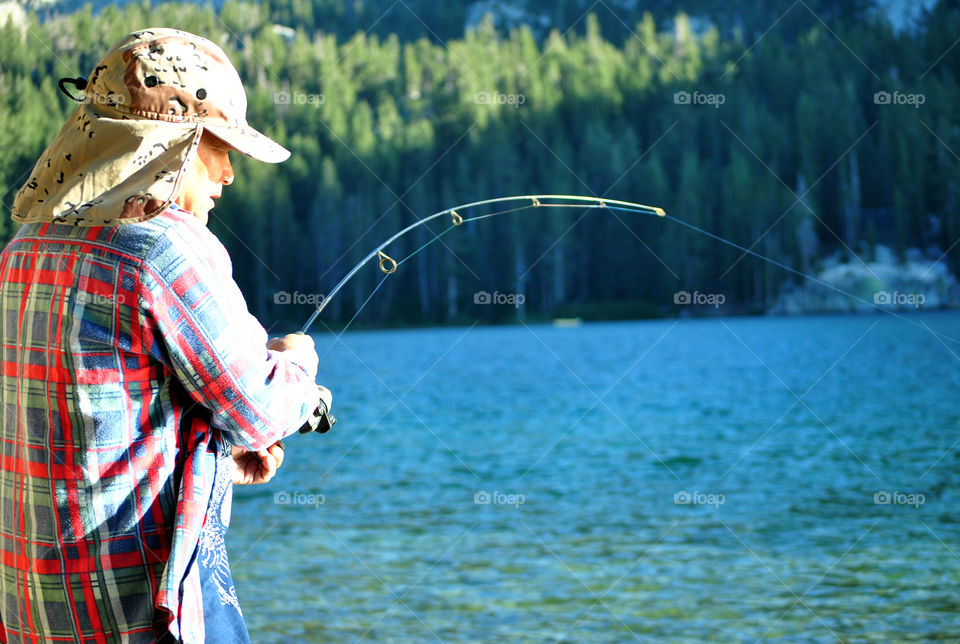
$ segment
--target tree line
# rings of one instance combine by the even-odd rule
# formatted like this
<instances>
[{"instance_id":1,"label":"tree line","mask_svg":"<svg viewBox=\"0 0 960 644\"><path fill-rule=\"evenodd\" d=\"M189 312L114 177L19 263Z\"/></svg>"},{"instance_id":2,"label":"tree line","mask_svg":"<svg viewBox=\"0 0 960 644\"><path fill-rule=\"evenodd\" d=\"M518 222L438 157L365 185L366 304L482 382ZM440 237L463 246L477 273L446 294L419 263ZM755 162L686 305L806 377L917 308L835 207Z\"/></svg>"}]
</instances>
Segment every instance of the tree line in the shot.
<instances>
[{"instance_id":1,"label":"tree line","mask_svg":"<svg viewBox=\"0 0 960 644\"><path fill-rule=\"evenodd\" d=\"M875 14L820 15L800 5L765 33L736 19L737 2L715 23L679 13L667 20L646 13L632 23L590 13L565 32L484 19L455 37L440 39L435 31L341 35L316 13L361 3L227 2L216 10L191 4L133 5L8 21L0 33L0 189L5 207L74 105L57 91L57 78L85 73L124 33L147 26L173 26L204 35L225 48L246 83L249 121L294 151L289 162L276 166L237 159L235 180L212 215L211 226L232 253L236 278L254 312L264 320L305 318L311 310L306 297L326 292L349 268L395 231L428 214L457 204L491 197L536 193L596 195L662 206L673 216L808 273L831 254L868 260L878 242L893 247L900 256L914 246L957 266L960 223L956 215L960 130L957 126L960 12L953 2L939 2L916 29L897 31ZM763 312L793 279L788 273L666 220L598 211L530 210L465 225L432 244L390 277L360 317L367 324L441 323L543 316L631 317L672 313L677 291L724 293L728 311ZM331 305L324 318L331 324L348 320L382 278L372 264ZM389 252L400 260L442 230L441 224L401 239ZM524 307L476 305L480 291L524 294ZM5 218L0 235L8 239L15 227Z\"/></svg>"}]
</instances>

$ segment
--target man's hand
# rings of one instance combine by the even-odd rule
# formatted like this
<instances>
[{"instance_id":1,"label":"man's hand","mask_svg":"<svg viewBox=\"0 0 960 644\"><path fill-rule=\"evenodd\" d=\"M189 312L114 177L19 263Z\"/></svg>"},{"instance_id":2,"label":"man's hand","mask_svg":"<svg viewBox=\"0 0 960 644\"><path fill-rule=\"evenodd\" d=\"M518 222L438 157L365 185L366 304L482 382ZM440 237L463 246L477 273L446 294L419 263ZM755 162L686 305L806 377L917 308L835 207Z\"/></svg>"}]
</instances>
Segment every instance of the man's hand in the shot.
<instances>
[{"instance_id":1,"label":"man's hand","mask_svg":"<svg viewBox=\"0 0 960 644\"><path fill-rule=\"evenodd\" d=\"M273 444L269 449L263 449L253 452L240 447L233 447L232 455L235 465L233 483L238 485L266 483L272 479L284 460L284 449L277 444Z\"/></svg>"},{"instance_id":2,"label":"man's hand","mask_svg":"<svg viewBox=\"0 0 960 644\"><path fill-rule=\"evenodd\" d=\"M266 347L271 350L295 352L294 359L316 378L319 360L312 337L301 333L293 333L280 338L271 338ZM332 393L328 388L318 385L318 392L321 399L324 403L328 412L332 410Z\"/></svg>"},{"instance_id":3,"label":"man's hand","mask_svg":"<svg viewBox=\"0 0 960 644\"><path fill-rule=\"evenodd\" d=\"M268 349L277 351L292 352L293 359L315 378L318 369L319 357L316 351L313 338L308 335L299 333L285 335L281 338L272 338L267 344Z\"/></svg>"}]
</instances>

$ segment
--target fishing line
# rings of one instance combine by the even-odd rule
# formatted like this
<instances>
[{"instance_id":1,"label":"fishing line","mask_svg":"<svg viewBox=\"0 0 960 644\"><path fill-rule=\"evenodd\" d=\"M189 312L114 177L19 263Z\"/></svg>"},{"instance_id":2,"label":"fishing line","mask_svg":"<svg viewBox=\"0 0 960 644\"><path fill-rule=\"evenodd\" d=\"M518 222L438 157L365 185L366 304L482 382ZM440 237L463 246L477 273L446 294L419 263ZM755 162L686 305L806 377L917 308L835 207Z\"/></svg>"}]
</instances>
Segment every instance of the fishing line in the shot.
<instances>
[{"instance_id":1,"label":"fishing line","mask_svg":"<svg viewBox=\"0 0 960 644\"><path fill-rule=\"evenodd\" d=\"M929 332L941 338L960 344L960 339L941 333L892 310L883 307L875 302L871 302L811 275L806 274L787 265L762 255L750 249L689 223L669 215L665 215L666 218L688 228L771 264L806 279L867 305L902 321ZM610 208L619 210L623 208L610 206Z\"/></svg>"},{"instance_id":2,"label":"fishing line","mask_svg":"<svg viewBox=\"0 0 960 644\"><path fill-rule=\"evenodd\" d=\"M330 301L365 264L376 258L384 276L340 332L338 338L349 328L391 274L407 261L462 224L536 208L565 208L606 209L636 214L654 215L671 221L758 259L852 299L916 327L929 332L939 338L960 344L960 339L936 331L897 312L883 307L818 278L803 272L695 225L669 215L661 208L625 201L576 195L525 195L484 200L445 209L418 220L397 233L378 246L349 271L320 303L299 331L305 334ZM415 229L433 220L443 216L451 217L451 222L447 227L398 261L386 254L385 249L393 242ZM529 203L484 214L464 217L461 212L493 204L525 200Z\"/></svg>"}]
</instances>

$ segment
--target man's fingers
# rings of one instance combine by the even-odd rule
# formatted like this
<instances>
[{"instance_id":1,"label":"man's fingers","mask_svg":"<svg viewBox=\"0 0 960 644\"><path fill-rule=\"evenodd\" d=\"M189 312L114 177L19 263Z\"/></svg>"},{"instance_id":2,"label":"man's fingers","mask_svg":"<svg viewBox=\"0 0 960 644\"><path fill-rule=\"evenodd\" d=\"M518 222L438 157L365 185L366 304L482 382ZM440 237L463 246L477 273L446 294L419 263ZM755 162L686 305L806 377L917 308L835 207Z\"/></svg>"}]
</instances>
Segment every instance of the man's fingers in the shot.
<instances>
[{"instance_id":1,"label":"man's fingers","mask_svg":"<svg viewBox=\"0 0 960 644\"><path fill-rule=\"evenodd\" d=\"M269 452L276 462L275 469L279 469L282 465L285 455L284 449L275 443L274 445L269 448Z\"/></svg>"},{"instance_id":2,"label":"man's fingers","mask_svg":"<svg viewBox=\"0 0 960 644\"><path fill-rule=\"evenodd\" d=\"M234 479L235 484L250 484L265 483L271 480L276 474L284 459L284 451L279 445L275 444L267 448L251 451L236 447L233 451L233 457L239 476Z\"/></svg>"},{"instance_id":3,"label":"man's fingers","mask_svg":"<svg viewBox=\"0 0 960 644\"><path fill-rule=\"evenodd\" d=\"M263 482L267 482L273 477L277 470L278 466L278 459L267 449L262 449L258 451L262 465L260 472Z\"/></svg>"},{"instance_id":4,"label":"man's fingers","mask_svg":"<svg viewBox=\"0 0 960 644\"><path fill-rule=\"evenodd\" d=\"M261 469L261 463L259 463L257 459L248 459L244 465L244 478L246 481L255 482Z\"/></svg>"},{"instance_id":5,"label":"man's fingers","mask_svg":"<svg viewBox=\"0 0 960 644\"><path fill-rule=\"evenodd\" d=\"M267 345L267 349L286 352L289 351L293 353L301 366L315 376L318 367L319 357L316 351L314 341L312 337L308 335L299 333L294 333L278 338L271 339Z\"/></svg>"},{"instance_id":6,"label":"man's fingers","mask_svg":"<svg viewBox=\"0 0 960 644\"><path fill-rule=\"evenodd\" d=\"M280 338L278 344L284 345L282 350L307 351L314 350L315 343L312 337L305 334L296 333L289 334Z\"/></svg>"}]
</instances>

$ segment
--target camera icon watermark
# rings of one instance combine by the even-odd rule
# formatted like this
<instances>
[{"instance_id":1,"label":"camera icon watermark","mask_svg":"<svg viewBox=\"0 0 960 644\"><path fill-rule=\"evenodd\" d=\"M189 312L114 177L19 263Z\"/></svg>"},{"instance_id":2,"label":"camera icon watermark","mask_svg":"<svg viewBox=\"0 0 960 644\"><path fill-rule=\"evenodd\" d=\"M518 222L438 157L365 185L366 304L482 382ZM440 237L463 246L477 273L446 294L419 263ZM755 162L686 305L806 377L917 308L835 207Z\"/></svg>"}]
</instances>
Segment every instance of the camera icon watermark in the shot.
<instances>
[{"instance_id":1,"label":"camera icon watermark","mask_svg":"<svg viewBox=\"0 0 960 644\"><path fill-rule=\"evenodd\" d=\"M724 304L726 299L724 294L720 293L702 293L695 291L692 293L685 291L674 292L674 304L679 305L708 305L713 306L717 309Z\"/></svg>"},{"instance_id":2,"label":"camera icon watermark","mask_svg":"<svg viewBox=\"0 0 960 644\"><path fill-rule=\"evenodd\" d=\"M283 305L293 304L298 305L307 305L318 306L324 302L326 298L326 294L316 293L302 293L298 291L291 292L283 291L278 291L274 293L274 304Z\"/></svg>"},{"instance_id":3,"label":"camera icon watermark","mask_svg":"<svg viewBox=\"0 0 960 644\"><path fill-rule=\"evenodd\" d=\"M705 105L712 106L717 109L726 102L726 98L724 94L720 93L702 93L698 91L690 92L682 90L674 93L673 100L674 104L679 105Z\"/></svg>"},{"instance_id":4,"label":"camera icon watermark","mask_svg":"<svg viewBox=\"0 0 960 644\"><path fill-rule=\"evenodd\" d=\"M317 493L307 493L299 491L279 491L274 494L273 503L277 505L293 505L312 506L317 509L326 502L325 495Z\"/></svg>"},{"instance_id":5,"label":"camera icon watermark","mask_svg":"<svg viewBox=\"0 0 960 644\"><path fill-rule=\"evenodd\" d=\"M491 293L484 291L479 291L474 294L474 303L480 305L488 305L492 304L499 305L511 305L518 309L525 303L525 295L521 293L501 293L498 291Z\"/></svg>"},{"instance_id":6,"label":"camera icon watermark","mask_svg":"<svg viewBox=\"0 0 960 644\"><path fill-rule=\"evenodd\" d=\"M514 493L507 493L496 491L490 493L483 490L479 490L474 495L474 505L512 505L517 508L525 503L525 495Z\"/></svg>"},{"instance_id":7,"label":"camera icon watermark","mask_svg":"<svg viewBox=\"0 0 960 644\"><path fill-rule=\"evenodd\" d=\"M877 305L901 307L912 306L918 310L925 302L925 295L921 293L902 293L895 291L891 293L887 291L879 291L874 294L874 303Z\"/></svg>"},{"instance_id":8,"label":"camera icon watermark","mask_svg":"<svg viewBox=\"0 0 960 644\"><path fill-rule=\"evenodd\" d=\"M925 495L921 493L906 493L897 491L891 492L882 490L874 493L874 505L906 505L913 506L916 510L925 503Z\"/></svg>"},{"instance_id":9,"label":"camera icon watermark","mask_svg":"<svg viewBox=\"0 0 960 644\"><path fill-rule=\"evenodd\" d=\"M874 103L878 105L910 105L917 109L926 102L925 94L919 93L902 93L898 91L891 92L887 91L878 91L873 95Z\"/></svg>"},{"instance_id":10,"label":"camera icon watermark","mask_svg":"<svg viewBox=\"0 0 960 644\"><path fill-rule=\"evenodd\" d=\"M276 105L309 105L317 108L325 102L325 96L321 94L298 92L292 92L285 90L279 90L273 94L273 100Z\"/></svg>"},{"instance_id":11,"label":"camera icon watermark","mask_svg":"<svg viewBox=\"0 0 960 644\"><path fill-rule=\"evenodd\" d=\"M698 491L690 492L682 490L675 493L673 499L675 505L712 505L717 508L725 503L725 495L714 493L706 493Z\"/></svg>"},{"instance_id":12,"label":"camera icon watermark","mask_svg":"<svg viewBox=\"0 0 960 644\"><path fill-rule=\"evenodd\" d=\"M524 94L508 94L497 92L480 91L475 94L474 101L477 104L490 105L505 105L517 108L526 103L526 98Z\"/></svg>"}]
</instances>

